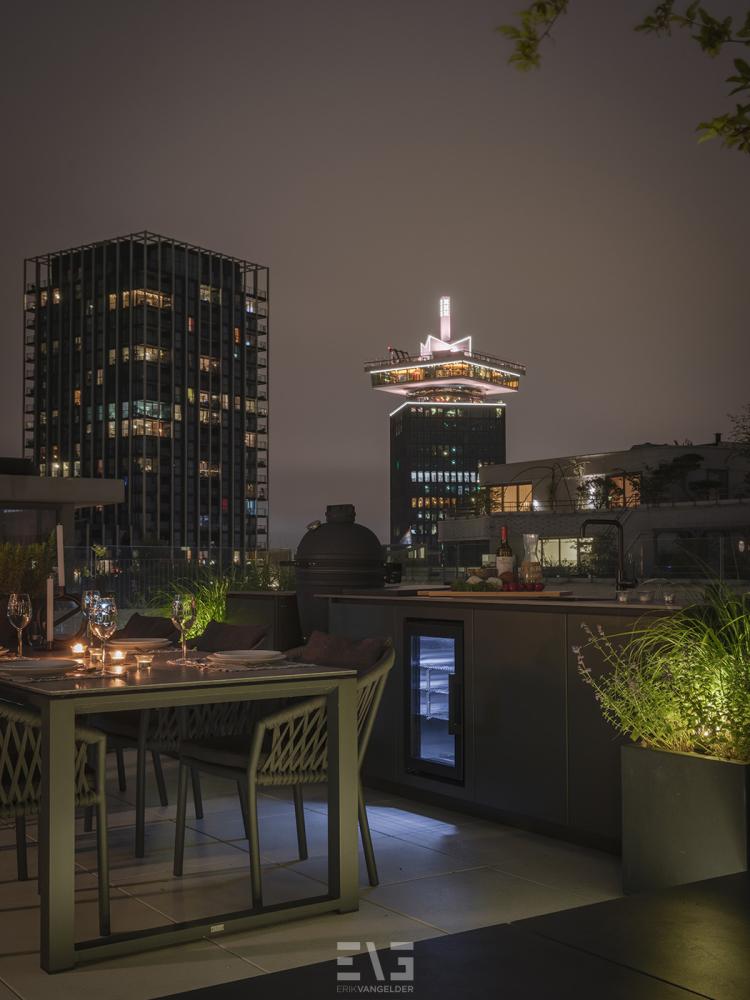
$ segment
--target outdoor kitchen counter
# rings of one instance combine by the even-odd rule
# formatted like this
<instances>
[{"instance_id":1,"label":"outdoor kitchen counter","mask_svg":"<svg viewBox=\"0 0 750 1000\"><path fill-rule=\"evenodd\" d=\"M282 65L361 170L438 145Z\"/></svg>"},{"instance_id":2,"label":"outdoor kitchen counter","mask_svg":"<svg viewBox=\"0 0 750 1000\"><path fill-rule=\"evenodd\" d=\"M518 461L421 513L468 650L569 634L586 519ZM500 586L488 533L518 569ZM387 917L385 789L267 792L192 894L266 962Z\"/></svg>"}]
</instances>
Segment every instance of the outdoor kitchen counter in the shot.
<instances>
[{"instance_id":1,"label":"outdoor kitchen counter","mask_svg":"<svg viewBox=\"0 0 750 1000\"><path fill-rule=\"evenodd\" d=\"M618 851L620 838L620 738L602 718L592 690L581 680L574 646L586 644L584 625L613 635L627 631L647 617L672 613L662 605L618 602L614 600L512 597L480 598L468 594L457 597L425 597L356 592L329 596L329 631L354 637L387 636L393 640L397 657L378 716L365 763L364 778L367 784L438 802L506 822ZM428 627L458 625L463 661L461 729L463 772L457 780L441 780L410 761L410 744L415 722L410 710L412 686L408 635L422 625ZM585 659L595 676L605 669L600 657L589 650Z\"/></svg>"},{"instance_id":2,"label":"outdoor kitchen counter","mask_svg":"<svg viewBox=\"0 0 750 1000\"><path fill-rule=\"evenodd\" d=\"M349 593L332 596L326 595L331 602L344 602L397 603L404 604L467 607L490 607L494 609L507 606L515 608L523 607L535 610L582 610L593 609L631 616L654 611L667 612L671 609L663 604L630 600L624 604L615 599L580 597L576 596L555 598L547 597L528 597L521 593L511 596L481 597L469 592L454 592L449 596L441 597L436 596L424 597L409 593L405 595L369 591L365 593ZM453 593L461 593L454 597Z\"/></svg>"}]
</instances>

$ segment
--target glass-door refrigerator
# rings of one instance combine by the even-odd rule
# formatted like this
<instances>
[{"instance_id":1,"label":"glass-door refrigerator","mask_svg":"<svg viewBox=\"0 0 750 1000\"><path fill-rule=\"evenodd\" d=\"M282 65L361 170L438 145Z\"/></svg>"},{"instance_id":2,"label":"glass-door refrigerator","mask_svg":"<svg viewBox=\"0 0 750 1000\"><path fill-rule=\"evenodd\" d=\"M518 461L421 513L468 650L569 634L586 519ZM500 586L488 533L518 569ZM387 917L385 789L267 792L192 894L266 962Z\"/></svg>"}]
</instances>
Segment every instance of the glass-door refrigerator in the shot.
<instances>
[{"instance_id":1,"label":"glass-door refrigerator","mask_svg":"<svg viewBox=\"0 0 750 1000\"><path fill-rule=\"evenodd\" d=\"M464 780L463 715L463 623L430 622L421 620L406 620L405 629L407 696L407 771L460 783Z\"/></svg>"}]
</instances>

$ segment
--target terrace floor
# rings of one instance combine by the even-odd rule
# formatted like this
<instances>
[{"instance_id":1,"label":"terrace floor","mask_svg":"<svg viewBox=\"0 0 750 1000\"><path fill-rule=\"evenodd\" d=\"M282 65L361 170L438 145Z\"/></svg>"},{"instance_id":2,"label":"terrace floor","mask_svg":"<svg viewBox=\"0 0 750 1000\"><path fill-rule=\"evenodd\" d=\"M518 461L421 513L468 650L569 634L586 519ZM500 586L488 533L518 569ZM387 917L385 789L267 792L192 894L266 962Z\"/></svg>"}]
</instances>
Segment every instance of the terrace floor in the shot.
<instances>
[{"instance_id":1,"label":"terrace floor","mask_svg":"<svg viewBox=\"0 0 750 1000\"><path fill-rule=\"evenodd\" d=\"M370 888L361 858L361 901L358 913L326 915L81 967L52 977L39 969L39 919L36 881L16 882L14 828L0 826L0 1000L15 997L34 1000L98 997L143 1000L336 958L338 941L374 942L379 949L394 941L415 941L549 913L617 897L621 894L619 860L612 856L393 796L372 792L366 796L381 884ZM119 795L113 770L108 781L113 931L127 931L246 907L249 894L247 845L233 785L203 777L205 819L195 821L189 800L184 878L172 877L176 764L164 761L171 798L169 807L159 807L151 772L149 778L145 859L133 858L135 776L129 771L128 792ZM291 797L283 788L261 796L260 823L264 901L270 903L322 893L326 876L326 810L324 789L306 788L306 813L310 858L297 862L295 827ZM96 936L97 918L94 834L85 834L78 824L76 933L80 939ZM29 825L30 870L36 873L35 826Z\"/></svg>"}]
</instances>

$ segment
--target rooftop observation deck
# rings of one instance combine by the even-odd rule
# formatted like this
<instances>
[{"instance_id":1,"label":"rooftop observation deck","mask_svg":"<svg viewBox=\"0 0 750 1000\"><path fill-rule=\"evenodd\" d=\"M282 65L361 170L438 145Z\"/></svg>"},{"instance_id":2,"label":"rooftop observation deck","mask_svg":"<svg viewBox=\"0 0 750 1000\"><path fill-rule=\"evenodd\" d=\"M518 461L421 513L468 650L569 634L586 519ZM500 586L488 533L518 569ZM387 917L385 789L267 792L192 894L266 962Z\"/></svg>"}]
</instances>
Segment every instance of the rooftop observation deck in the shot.
<instances>
[{"instance_id":1,"label":"rooftop observation deck","mask_svg":"<svg viewBox=\"0 0 750 1000\"><path fill-rule=\"evenodd\" d=\"M412 395L422 390L451 386L459 386L487 396L518 390L521 376L526 374L525 366L488 355L466 350L450 351L410 356L404 354L366 363L364 370L370 374L372 388L402 395Z\"/></svg>"}]
</instances>

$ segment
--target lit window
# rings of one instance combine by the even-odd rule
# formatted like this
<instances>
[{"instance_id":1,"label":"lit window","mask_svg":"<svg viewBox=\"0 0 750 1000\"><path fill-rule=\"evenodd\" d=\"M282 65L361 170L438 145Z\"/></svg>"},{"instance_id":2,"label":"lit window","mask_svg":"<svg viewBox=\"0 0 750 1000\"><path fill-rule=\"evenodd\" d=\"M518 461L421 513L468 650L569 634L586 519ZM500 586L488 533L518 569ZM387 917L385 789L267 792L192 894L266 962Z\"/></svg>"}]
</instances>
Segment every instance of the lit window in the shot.
<instances>
[{"instance_id":1,"label":"lit window","mask_svg":"<svg viewBox=\"0 0 750 1000\"><path fill-rule=\"evenodd\" d=\"M73 401L75 406L81 406L81 389L75 389L73 395Z\"/></svg>"},{"instance_id":2,"label":"lit window","mask_svg":"<svg viewBox=\"0 0 750 1000\"><path fill-rule=\"evenodd\" d=\"M136 306L145 305L156 308L168 309L172 307L172 298L167 294L148 289L134 289L131 291L123 291L121 296L122 308L129 308L131 305ZM109 308L114 308L111 304Z\"/></svg>"},{"instance_id":3,"label":"lit window","mask_svg":"<svg viewBox=\"0 0 750 1000\"><path fill-rule=\"evenodd\" d=\"M102 385L103 383L103 369L99 368L101 369L97 369L96 382L97 385Z\"/></svg>"},{"instance_id":4,"label":"lit window","mask_svg":"<svg viewBox=\"0 0 750 1000\"><path fill-rule=\"evenodd\" d=\"M61 300L61 293L59 288L53 288L52 293L52 302L55 304L60 304Z\"/></svg>"},{"instance_id":5,"label":"lit window","mask_svg":"<svg viewBox=\"0 0 750 1000\"><path fill-rule=\"evenodd\" d=\"M195 328L195 321L193 316L189 316L187 320L187 324L188 332L194 332Z\"/></svg>"},{"instance_id":6,"label":"lit window","mask_svg":"<svg viewBox=\"0 0 750 1000\"><path fill-rule=\"evenodd\" d=\"M110 293L108 296L108 307L111 312L117 308L117 293Z\"/></svg>"},{"instance_id":7,"label":"lit window","mask_svg":"<svg viewBox=\"0 0 750 1000\"><path fill-rule=\"evenodd\" d=\"M521 483L489 487L490 513L528 511L532 510L532 501L533 493L531 483Z\"/></svg>"},{"instance_id":8,"label":"lit window","mask_svg":"<svg viewBox=\"0 0 750 1000\"><path fill-rule=\"evenodd\" d=\"M222 294L221 289L213 288L209 285L201 284L200 289L200 297L201 301L220 305L222 300Z\"/></svg>"},{"instance_id":9,"label":"lit window","mask_svg":"<svg viewBox=\"0 0 750 1000\"><path fill-rule=\"evenodd\" d=\"M256 445L256 434L253 432L245 432L245 446L248 448L254 448Z\"/></svg>"}]
</instances>

